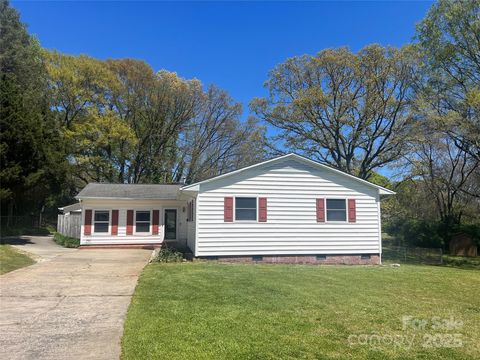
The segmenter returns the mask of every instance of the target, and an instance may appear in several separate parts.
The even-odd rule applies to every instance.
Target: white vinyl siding
[[[96,245],[135,244],[139,243],[144,244],[156,244],[164,242],[163,211],[164,208],[178,208],[177,226],[178,242],[185,244],[187,239],[187,225],[186,218],[187,214],[186,210],[187,202],[182,200],[122,200],[84,199],[82,204],[81,245]],[[118,227],[118,235],[111,235],[110,230],[106,233],[94,233],[94,216],[95,210],[109,210],[111,219],[111,210],[119,210]],[[136,212],[150,211],[150,231],[145,233],[135,231],[136,217]],[[84,235],[84,218],[86,209],[93,209],[92,218],[92,235]],[[127,210],[134,210],[134,217],[133,221],[134,229],[133,235],[126,235],[126,224]],[[153,210],[159,210],[159,235],[152,235],[152,218]]]
[[[287,159],[283,161],[250,170],[207,183],[201,184],[197,199],[197,234],[195,256],[309,254],[345,254],[380,253],[378,189],[327,169],[319,169],[299,161]],[[235,221],[230,223],[224,222],[224,197],[264,197],[268,198],[267,213],[267,223]],[[352,198],[356,200],[356,222],[336,221],[321,223],[316,222],[316,198],[333,199],[345,199]]]

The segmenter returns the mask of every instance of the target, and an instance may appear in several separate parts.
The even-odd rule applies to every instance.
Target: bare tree
[[[175,172],[177,181],[184,177],[187,183],[191,183],[235,169],[241,161],[242,158],[254,162],[261,156],[263,160],[263,151],[259,144],[263,143],[261,137],[262,129],[252,120],[243,123],[239,118],[242,111],[240,104],[236,102],[224,91],[214,86],[210,86],[204,95],[202,105],[197,108],[197,114],[189,123],[185,131],[181,134],[179,163]]]
[[[423,126],[423,130],[418,132],[409,160],[412,166],[412,175],[421,179],[430,196],[434,201],[440,219],[443,223],[451,225],[460,223],[465,210],[476,200],[469,194],[478,190],[478,185],[474,180],[478,175],[480,170],[478,161],[468,152],[456,146],[455,141],[450,137],[428,126]]]
[[[287,148],[304,153],[325,163],[352,174],[368,179],[372,171],[396,160],[404,153],[406,140],[410,132],[413,117],[410,110],[410,105],[413,95],[411,86],[416,68],[414,60],[414,53],[408,48],[400,50],[372,45],[355,54],[345,48],[324,50],[314,56],[295,57],[276,67],[271,73],[266,85],[269,91],[269,98],[254,99],[251,105],[254,112],[267,122],[281,130],[275,140],[282,140]]]

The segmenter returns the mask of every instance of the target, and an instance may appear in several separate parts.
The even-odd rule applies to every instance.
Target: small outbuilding
[[[449,244],[449,249],[450,255],[455,256],[475,257],[478,256],[478,248],[472,236],[468,234],[464,233],[458,233],[453,236]]]

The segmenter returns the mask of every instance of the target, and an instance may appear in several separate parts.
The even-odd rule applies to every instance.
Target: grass
[[[456,267],[466,269],[466,268],[471,269],[475,269],[480,270],[480,257],[464,257],[456,256],[444,255],[443,258],[443,265],[451,267]]]
[[[9,245],[4,244],[0,244],[0,274],[2,274],[24,267],[31,265],[36,262],[28,256],[16,250]]]
[[[66,236],[61,234],[55,231],[54,235],[53,240],[58,244],[64,247],[69,248],[78,248],[80,245],[80,240],[76,238]]]
[[[324,267],[293,265],[251,265],[187,262],[189,263],[149,264],[141,276],[127,316],[122,343],[122,359],[347,359],[479,359],[480,354],[480,271],[431,266],[403,265],[399,268],[346,266]],[[431,328],[437,317],[462,321],[458,328],[452,330]],[[411,326],[403,330],[402,316],[428,321],[423,331]],[[362,333],[374,341],[379,335],[382,343],[358,344],[363,341]],[[453,334],[460,334],[461,347],[447,347],[457,344]]]

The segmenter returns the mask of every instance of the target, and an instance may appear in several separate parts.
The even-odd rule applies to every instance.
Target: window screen
[[[236,197],[235,200],[235,220],[251,220],[255,221],[257,218],[257,199],[252,197],[253,198],[241,197]]]
[[[109,211],[95,211],[94,214],[94,232],[97,233],[108,233],[109,229]]]
[[[150,211],[137,211],[136,214],[136,220],[135,218],[136,224],[135,223],[136,228],[136,232],[150,232]]]
[[[326,204],[327,202],[327,221],[346,221],[346,203],[345,199],[327,199]]]

